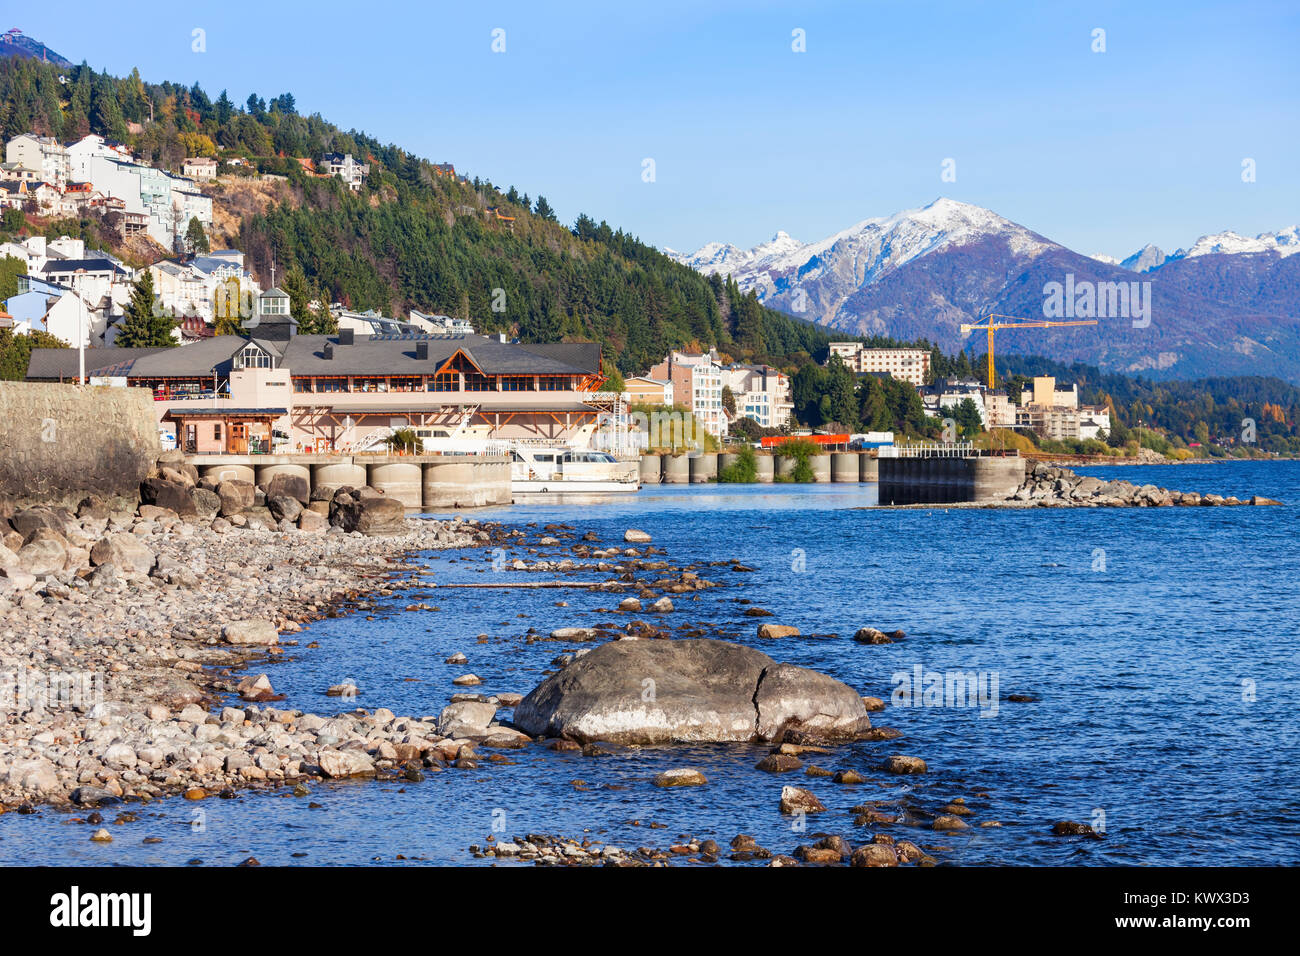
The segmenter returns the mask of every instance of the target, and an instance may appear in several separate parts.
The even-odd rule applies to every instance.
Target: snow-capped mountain
[[[993,236],[1001,237],[1016,256],[1031,257],[1054,245],[1042,237],[982,207],[941,197],[922,208],[904,211],[888,217],[867,219],[818,242],[802,243],[779,231],[771,240],[746,251],[729,244],[711,243],[688,255],[668,252],[678,261],[707,274],[732,274],[743,291],[756,290],[761,300],[780,300],[797,286],[817,298],[820,312],[834,312],[845,299],[864,285],[876,282],[919,257]]]
[[[1098,326],[1042,330],[1010,336],[1004,348],[1067,360],[1078,359],[1110,369],[1182,377],[1203,374],[1276,374],[1300,382],[1300,256],[1300,230],[1295,227],[1249,239],[1229,232],[1206,237],[1170,256],[1151,244],[1118,263],[1111,256],[1083,256],[987,209],[943,197],[923,207],[861,222],[817,242],[802,243],[783,232],[749,250],[714,242],[688,255],[667,251],[674,259],[707,274],[731,274],[743,292],[753,290],[764,305],[847,332],[909,340],[925,338],[950,350],[965,344],[959,328],[992,312],[1043,317],[1045,288],[1070,276],[1076,284],[1153,283],[1152,316],[1148,325],[1134,325],[1132,316],[1100,315]]]
[[[1149,244],[1120,262],[1123,267],[1141,273],[1149,272],[1171,261],[1197,258],[1201,256],[1251,254],[1274,252],[1283,257],[1300,252],[1300,226],[1292,226],[1277,232],[1262,233],[1253,238],[1229,231],[1203,236],[1196,240],[1191,247],[1167,255],[1155,245]],[[1108,257],[1095,257],[1108,262]]]
[[[1254,238],[1245,237],[1230,231],[1201,237],[1188,249],[1175,254],[1175,258],[1193,258],[1204,255],[1223,254],[1259,253],[1273,251],[1285,257],[1300,251],[1300,226],[1293,226],[1288,229],[1273,233],[1263,233]]]

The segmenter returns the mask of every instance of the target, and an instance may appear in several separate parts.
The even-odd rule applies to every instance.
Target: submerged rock
[[[691,786],[701,786],[706,784],[707,780],[703,773],[693,768],[676,768],[660,772],[653,780],[655,787],[667,788]]]
[[[597,740],[625,744],[655,744],[675,742],[757,742],[799,738],[798,742],[840,742],[859,738],[871,729],[862,699],[849,686],[812,670],[778,663],[759,651],[723,641],[700,639],[668,641],[615,641],[595,648],[534,688],[515,709],[514,724],[533,736],[563,736],[583,742]]]

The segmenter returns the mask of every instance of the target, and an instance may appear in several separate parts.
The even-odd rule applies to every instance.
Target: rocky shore
[[[730,560],[677,566],[641,532],[630,528],[619,545],[563,524],[511,529],[478,521],[409,519],[384,496],[369,488],[315,492],[278,480],[263,488],[234,482],[202,483],[172,458],[145,481],[135,508],[88,498],[74,508],[0,506],[0,811],[30,812],[38,803],[73,809],[94,826],[108,807],[178,795],[190,800],[235,796],[240,788],[287,788],[305,798],[314,779],[371,778],[416,784],[430,773],[514,762],[498,752],[537,746],[595,757],[653,745],[663,757],[655,787],[708,787],[705,772],[673,762],[672,743],[766,744],[756,772],[827,779],[832,793],[778,785],[759,807],[799,820],[850,811],[853,826],[842,833],[813,830],[790,847],[768,849],[741,832],[726,847],[682,833],[668,846],[629,848],[545,835],[491,836],[468,850],[476,857],[570,866],[737,862],[866,866],[933,865],[951,832],[1002,824],[972,820],[987,794],[929,800],[916,794],[863,800],[856,787],[928,771],[922,758],[883,750],[869,756],[844,745],[895,740],[900,734],[867,718],[886,705],[816,671],[779,662],[751,647],[713,639],[674,608],[673,600],[698,599],[715,588],[741,587],[754,569]],[[303,623],[368,607],[368,595],[434,587],[405,558],[420,549],[491,547],[493,568],[515,580],[453,587],[586,587],[615,596],[610,623],[529,633],[523,639],[571,644],[529,694],[456,692],[437,715],[401,716],[383,707],[316,714],[282,707],[263,666],[296,645]],[[764,621],[756,626],[759,639],[799,637],[798,629]],[[866,627],[854,637],[859,644],[884,644],[903,637]],[[737,596],[747,619],[771,614]],[[356,689],[339,685],[328,692],[346,700]],[[909,827],[910,841],[885,831]]]
[[[399,717],[383,711],[320,715],[276,709],[274,688],[258,665],[283,653],[305,622],[342,613],[365,592],[391,593],[385,578],[405,569],[404,555],[421,550],[489,545],[494,531],[474,520],[411,520],[373,489],[342,489],[324,502],[295,498],[293,488],[256,489],[243,481],[206,489],[165,460],[142,488],[142,501],[132,514],[117,503],[86,498],[76,510],[0,502],[0,812],[37,803],[93,805],[184,792],[192,798],[233,787],[290,781],[303,775],[348,776],[399,766],[415,753],[454,761],[461,750],[436,733],[436,718]],[[239,694],[247,705],[213,710],[220,694]]]
[[[1067,468],[1026,461],[1026,479],[1007,499],[1009,503],[1047,507],[1134,507],[1280,505],[1278,501],[1257,496],[1244,500],[1231,496],[1174,491],[1151,484],[1138,485],[1121,478],[1107,481],[1090,476],[1081,476]]]

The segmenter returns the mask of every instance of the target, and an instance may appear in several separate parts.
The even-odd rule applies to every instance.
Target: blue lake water
[[[875,831],[916,841],[947,864],[1300,864],[1300,732],[1296,730],[1300,560],[1296,532],[1300,463],[1247,462],[1221,465],[1082,469],[1087,473],[1186,490],[1278,498],[1286,507],[1017,510],[873,509],[874,485],[659,487],[600,504],[555,502],[489,510],[475,516],[537,528],[507,556],[530,559],[543,523],[562,522],[617,543],[628,526],[647,530],[674,565],[736,559],[757,569],[752,575],[705,567],[699,573],[728,586],[674,598],[678,609],[661,622],[753,644],[775,658],[821,670],[888,701],[898,673],[974,672],[997,682],[997,706],[890,706],[872,722],[904,731],[899,740],[860,743],[806,762],[861,771],[869,783],[848,787],[798,773],[775,776],[753,769],[767,748],[743,746],[651,748],[593,758],[535,748],[504,752],[513,763],[431,773],[423,784],[313,783],[311,801],[280,791],[191,804],[173,798],[139,810],[140,821],[114,828],[114,844],[92,845],[87,828],[55,810],[0,816],[0,863],[235,863],[252,854],[264,864],[393,864],[399,854],[415,862],[474,863],[468,845],[528,831],[592,839],[625,847],[668,847],[682,833],[726,843],[744,831],[775,852],[789,853],[816,832],[840,833],[856,844]],[[525,641],[526,631],[625,619],[596,611],[616,606],[619,596],[578,591],[500,592],[433,588],[382,599],[372,613],[317,622],[268,674],[288,705],[328,714],[343,706],[322,691],[347,678],[359,684],[361,706],[436,715],[454,691],[451,679],[469,670],[483,678],[480,692],[529,691],[570,644]],[[849,808],[867,801],[937,813],[956,796],[973,811],[971,831],[941,835],[919,827],[854,827]],[[494,572],[487,552],[449,552],[425,557],[433,582],[487,581]],[[800,833],[777,810],[783,783],[811,788],[829,808]],[[802,637],[760,642],[739,598],[749,600],[803,631]],[[661,791],[650,784],[654,773],[671,766],[699,766],[711,781],[707,787]],[[891,777],[878,766],[895,752],[920,756],[930,765],[924,776]],[[1048,832],[1062,818],[1104,826],[1104,840],[1060,839]],[[862,626],[905,630],[907,639],[887,646],[859,646],[851,635]],[[443,663],[456,650],[469,656],[467,666]],[[420,600],[439,611],[403,611]],[[1007,694],[1031,695],[1034,702],[1009,703]],[[566,548],[537,549],[563,558]]]

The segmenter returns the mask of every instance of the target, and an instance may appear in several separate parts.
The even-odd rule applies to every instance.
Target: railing
[[[946,443],[942,442],[920,442],[889,446],[881,446],[878,450],[878,458],[957,458],[994,457],[1019,454],[1013,450],[1007,452],[979,447],[970,441]]]

